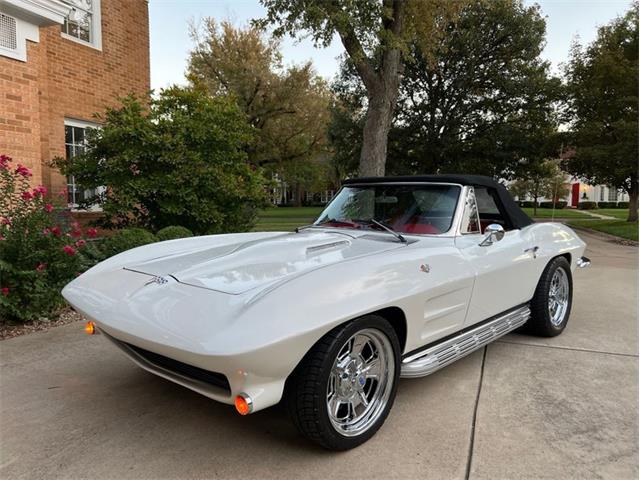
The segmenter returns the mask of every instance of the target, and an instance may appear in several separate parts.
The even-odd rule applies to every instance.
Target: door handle
[[[539,247],[537,246],[533,246],[535,247],[532,247],[524,249],[524,253],[532,253],[534,259],[537,258],[537,253],[539,249]]]

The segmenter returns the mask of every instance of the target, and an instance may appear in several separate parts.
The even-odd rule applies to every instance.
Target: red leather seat
[[[486,228],[493,223],[495,223],[494,221],[490,220],[480,220],[480,224],[481,232],[484,233]]]
[[[430,224],[412,223],[408,223],[395,226],[394,227],[395,230],[405,233],[422,234],[437,234],[442,233],[438,228]]]

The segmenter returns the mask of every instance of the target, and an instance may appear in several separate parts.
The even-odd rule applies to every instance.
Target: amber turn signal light
[[[93,322],[90,321],[85,324],[84,331],[89,335],[94,335],[96,332],[96,328],[94,322]]]
[[[252,412],[253,408],[253,403],[251,399],[247,394],[241,394],[235,397],[235,407],[237,411],[240,415],[246,415]]]

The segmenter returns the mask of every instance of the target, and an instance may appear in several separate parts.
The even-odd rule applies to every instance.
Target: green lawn
[[[626,220],[628,216],[628,209],[598,209],[591,212],[602,215],[611,216],[619,219]]]
[[[552,212],[554,214],[554,218],[588,218],[586,215],[575,209],[556,209],[554,213],[552,209],[542,208],[538,208],[535,216],[533,212],[533,208],[523,208],[522,210],[529,216],[533,218],[552,218]]]
[[[323,209],[322,207],[272,207],[262,211],[259,216],[259,219],[253,231],[292,231],[296,227],[310,224],[315,220]]]
[[[638,222],[633,222],[629,223],[625,221],[615,220],[590,220],[572,220],[566,223],[570,226],[576,226],[590,229],[606,233],[627,239],[638,241]]]

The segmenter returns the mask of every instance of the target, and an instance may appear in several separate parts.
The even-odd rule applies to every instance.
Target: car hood
[[[291,233],[227,245],[175,253],[147,260],[141,263],[126,265],[126,269],[154,276],[170,276],[181,283],[235,295],[285,281],[310,271],[353,258],[369,255],[402,247],[392,236],[370,235],[348,235],[332,232],[313,230],[308,230],[297,233]]]

